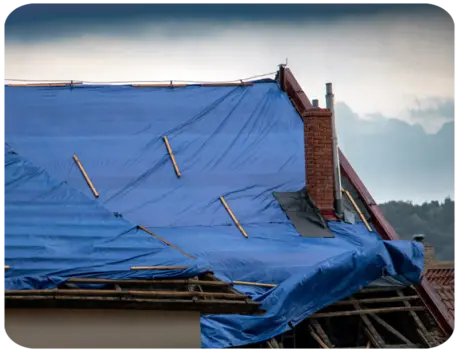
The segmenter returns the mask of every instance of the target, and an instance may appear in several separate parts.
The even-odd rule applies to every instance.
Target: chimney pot
[[[332,83],[326,83],[326,94],[328,95],[332,95],[333,93]]]

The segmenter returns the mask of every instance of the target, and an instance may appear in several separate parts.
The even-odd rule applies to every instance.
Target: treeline
[[[412,204],[411,202],[399,201],[392,201],[385,203],[379,205],[385,216],[400,236],[404,239],[411,239],[414,234],[425,234],[425,241],[435,246],[436,259],[446,261],[454,260],[454,201],[447,197],[444,202],[433,201],[419,205]]]

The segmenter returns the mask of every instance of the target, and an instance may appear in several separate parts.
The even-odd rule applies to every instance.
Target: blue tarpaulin
[[[133,274],[125,269],[132,265],[181,265],[191,267],[186,273],[168,272],[169,276],[190,275],[211,269],[221,280],[236,280],[279,284],[273,289],[240,285],[235,287],[260,302],[267,313],[261,316],[221,315],[202,316],[201,321],[203,347],[238,346],[264,340],[283,332],[318,310],[349,295],[382,276],[398,277],[410,283],[418,283],[423,263],[423,250],[421,244],[405,241],[382,241],[376,232],[369,232],[363,224],[329,223],[335,238],[306,238],[299,235],[271,193],[296,191],[305,186],[305,168],[303,122],[285,94],[273,80],[261,80],[251,86],[164,88],[137,88],[126,86],[6,87],[6,140],[16,154],[6,151],[6,261],[18,268],[6,273],[7,288],[51,287],[54,282],[73,276],[122,277],[131,278]],[[135,229],[135,225],[143,225],[197,258],[194,262],[143,232]],[[78,156],[100,195],[96,200],[72,158],[73,153]],[[219,196],[224,197],[249,236],[244,238],[234,224],[220,201]],[[177,178],[162,136],[167,136],[183,177]]]
[[[185,275],[194,275],[207,271],[205,261],[191,259],[156,239],[126,220],[119,218],[79,191],[67,185],[65,181],[58,181],[49,176],[45,170],[34,165],[19,155],[7,145],[5,151],[5,240],[6,262],[10,267],[6,274],[5,289],[45,289],[52,288],[69,277],[96,277],[116,279],[123,279],[149,277],[161,273],[161,277],[171,277]],[[130,266],[152,266],[150,265],[173,266],[189,266],[186,270],[154,271],[131,271]]]

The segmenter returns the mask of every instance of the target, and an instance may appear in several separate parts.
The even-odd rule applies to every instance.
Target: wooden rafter
[[[381,348],[385,348],[385,343],[382,337],[377,331],[369,319],[365,314],[359,313],[361,314],[359,314],[365,326],[365,332],[367,336],[375,347]],[[353,305],[357,312],[362,312],[363,310],[359,303],[354,303]]]
[[[412,345],[413,343],[397,330],[381,318],[375,314],[373,313],[369,314],[369,316],[373,319],[380,325],[390,332],[404,343]]]
[[[314,319],[310,319],[310,322],[312,327],[320,338],[322,339],[325,344],[331,348],[335,347],[333,345],[333,344],[328,336],[325,332],[318,320]]]
[[[410,314],[414,321],[417,326],[417,332],[418,334],[427,346],[428,347],[433,347],[434,345],[433,341],[431,341],[429,332],[428,332],[426,328],[418,316],[415,311],[410,311]],[[412,307],[409,301],[403,301],[404,305],[408,308]],[[397,295],[400,297],[405,297],[402,291],[401,290],[397,290]]]
[[[310,325],[309,327],[309,332],[310,334],[313,338],[321,347],[325,349],[329,349],[330,347],[323,341],[322,340],[316,333]]]

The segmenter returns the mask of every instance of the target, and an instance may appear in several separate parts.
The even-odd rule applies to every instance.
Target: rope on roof
[[[267,73],[261,74],[245,78],[232,80],[220,81],[203,81],[181,80],[145,80],[115,81],[98,81],[76,80],[53,80],[31,79],[27,79],[9,78],[5,79],[5,82],[19,82],[52,83],[65,83],[70,84],[70,82],[76,82],[84,84],[124,84],[147,83],[159,83],[170,84],[173,82],[178,83],[201,84],[222,84],[227,83],[242,82],[259,78],[270,76],[276,74],[276,72],[271,72]]]

